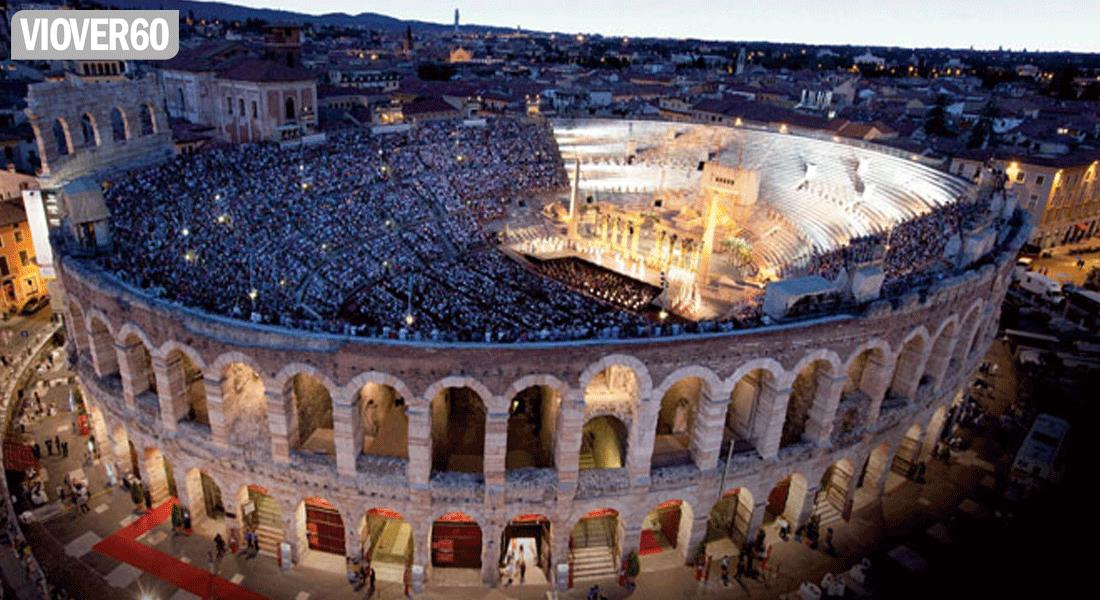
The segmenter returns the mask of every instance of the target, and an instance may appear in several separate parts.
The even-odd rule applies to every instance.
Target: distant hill
[[[124,9],[155,9],[180,11],[181,19],[192,13],[198,18],[217,19],[233,21],[244,21],[248,19],[259,19],[270,22],[311,23],[317,25],[356,27],[368,29],[395,31],[403,31],[408,25],[418,30],[442,31],[451,28],[449,24],[400,19],[376,13],[365,12],[354,15],[343,13],[331,13],[320,15],[312,15],[284,10],[252,8],[219,2],[200,2],[189,0],[97,0],[104,5]],[[510,30],[508,28],[462,24],[462,30],[490,31],[499,32]]]

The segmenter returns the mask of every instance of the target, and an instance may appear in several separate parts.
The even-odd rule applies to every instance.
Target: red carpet
[[[656,532],[650,529],[643,529],[641,533],[639,555],[647,555],[660,553],[663,549],[663,545]]]
[[[96,544],[93,549],[101,553],[131,565],[162,580],[203,598],[225,600],[265,600],[265,597],[220,577],[216,577],[207,571],[183,562],[174,557],[135,541],[137,537],[170,518],[172,507],[176,502],[176,498],[171,498],[134,522]]]

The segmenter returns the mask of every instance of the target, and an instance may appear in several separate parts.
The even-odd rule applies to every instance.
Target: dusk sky
[[[721,40],[753,40],[914,47],[957,47],[1065,50],[1100,52],[1100,0],[656,0],[556,0],[552,2],[533,2],[526,0],[454,0],[447,2],[416,0],[229,0],[232,4],[285,9],[314,14],[333,12],[357,13],[371,11],[399,18],[451,23],[455,7],[460,10],[462,22],[540,30],[654,37],[687,37]]]

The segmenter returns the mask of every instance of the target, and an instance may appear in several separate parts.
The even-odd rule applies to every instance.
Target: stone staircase
[[[277,556],[279,544],[283,541],[283,531],[277,503],[271,497],[255,495],[253,499],[256,509],[256,532],[259,538],[260,553],[274,557]]]
[[[573,547],[571,554],[574,581],[615,577],[618,571],[613,544],[613,532],[611,528],[614,524],[611,519],[583,519],[573,531]]]
[[[815,500],[813,514],[820,516],[820,530],[823,536],[826,528],[830,527],[843,522],[843,517],[841,513],[828,499],[826,494],[818,494]]]

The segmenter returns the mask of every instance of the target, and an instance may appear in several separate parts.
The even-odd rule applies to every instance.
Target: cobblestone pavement
[[[848,523],[835,524],[837,557],[796,542],[779,540],[773,528],[766,528],[768,543],[773,545],[768,582],[745,580],[725,588],[719,582],[715,568],[708,583],[696,582],[690,568],[680,566],[642,573],[632,594],[612,580],[599,582],[601,593],[610,598],[769,598],[793,590],[803,581],[819,581],[825,573],[843,571],[858,560],[904,541],[928,549],[926,529],[947,519],[964,500],[982,494],[1008,455],[992,441],[978,435],[969,451],[957,454],[950,466],[937,461],[928,466],[927,484],[916,484],[891,473],[882,499],[862,498]],[[72,434],[72,414],[67,411],[67,386],[46,387],[46,400],[61,408],[58,414],[35,423],[28,431],[28,440],[58,435],[71,441],[68,458],[44,456],[43,463],[50,474],[50,488],[55,488],[65,473],[81,467],[89,479],[92,492],[91,512],[81,515],[52,501],[42,520],[24,528],[37,556],[53,581],[63,581],[73,596],[88,600],[130,598],[182,599],[196,597],[150,575],[92,550],[92,546],[136,518],[128,492],[107,486],[103,464],[83,462],[82,442]],[[273,599],[291,600],[365,598],[366,591],[353,589],[346,581],[339,556],[325,565],[307,558],[306,563],[284,571],[269,557],[248,558],[229,555],[216,566],[220,576]],[[213,534],[197,530],[190,536],[174,533],[166,522],[142,536],[141,542],[188,563],[205,568]],[[429,585],[420,598],[497,598],[546,599],[549,586],[543,585],[484,588],[446,588]],[[1009,364],[996,379],[990,400],[995,409],[1011,399],[1015,388]],[[397,598],[404,595],[400,585],[380,582],[374,598]],[[31,386],[41,386],[41,381],[69,377],[61,360],[62,368],[39,375]],[[589,582],[560,596],[566,598],[584,598]],[[50,489],[51,501],[57,492]]]

